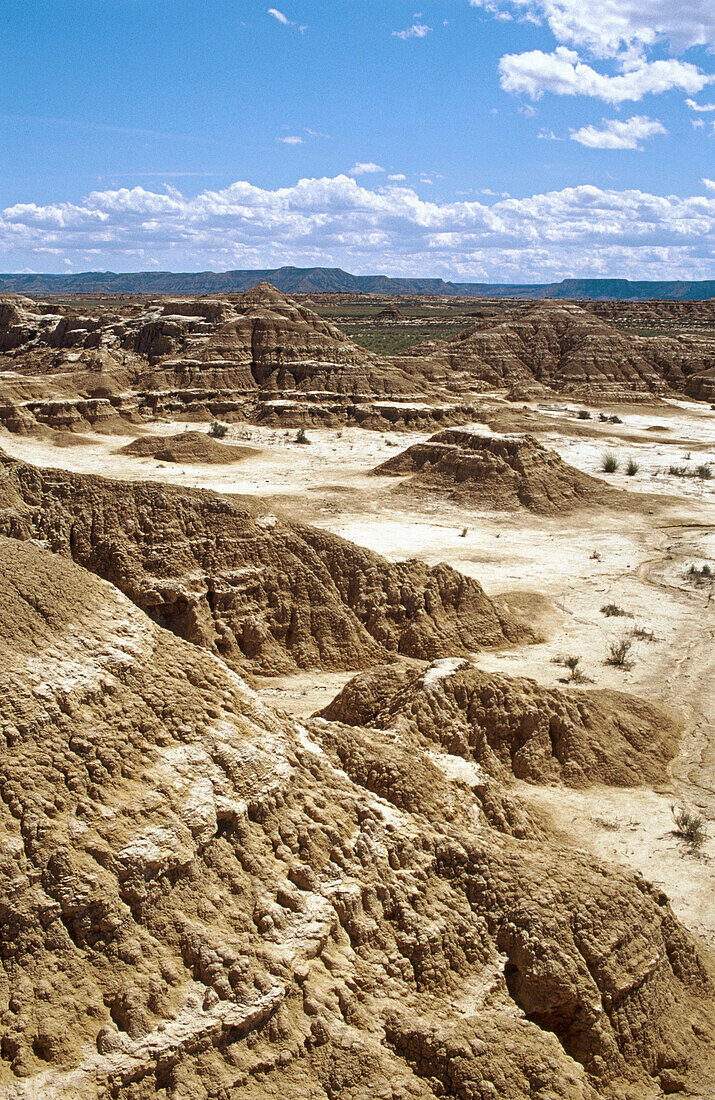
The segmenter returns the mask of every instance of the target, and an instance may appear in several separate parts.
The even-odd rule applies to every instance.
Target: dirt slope
[[[486,823],[469,783],[446,775],[416,741],[393,742],[376,731],[351,754],[358,730],[316,721],[309,730],[261,706],[222,662],[160,629],[118,591],[69,561],[35,545],[0,538],[0,829],[0,918],[2,929],[0,1087],[8,1100],[113,1097],[117,1100],[225,1100],[226,1096],[419,1100],[448,1095],[486,1100],[644,1100],[713,1080],[706,1037],[714,1000],[703,958],[660,894],[638,878],[606,868],[547,840],[519,839]],[[391,799],[390,773],[402,776],[401,808]],[[371,783],[362,782],[350,761],[361,756]]]
[[[419,561],[391,564],[378,555],[322,531],[269,519],[258,520],[227,498],[208,491],[182,490],[154,483],[124,483],[57,470],[40,469],[9,459],[0,452],[0,533],[21,539],[37,539],[115,584],[159,624],[221,656],[234,667],[274,674],[301,668],[360,669],[396,653],[425,658],[470,651],[520,638],[526,634],[488,599],[479,583],[442,564],[432,568]]]

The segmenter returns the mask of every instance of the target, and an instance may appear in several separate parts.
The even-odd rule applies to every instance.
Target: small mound
[[[661,781],[677,745],[677,728],[662,711],[636,696],[607,690],[569,692],[543,687],[533,680],[486,673],[462,659],[447,659],[435,662],[423,672],[384,666],[355,676],[318,716],[325,719],[381,730],[394,730],[398,738],[407,737],[478,765],[488,776],[505,782],[511,775],[532,783],[562,782],[575,788],[598,782],[616,786],[634,786]]]
[[[152,457],[159,461],[204,464],[231,464],[261,452],[255,448],[220,443],[204,433],[196,431],[189,431],[168,437],[147,437],[139,438],[119,449],[117,453],[140,457]]]
[[[587,504],[610,502],[619,494],[604,483],[568,465],[555,453],[544,448],[533,436],[484,434],[464,429],[448,429],[433,436],[425,442],[414,445],[375,468],[373,473],[394,475],[413,474],[407,483],[410,488],[441,490],[460,500],[473,499],[499,509],[512,509],[523,507],[535,512],[561,511]]]

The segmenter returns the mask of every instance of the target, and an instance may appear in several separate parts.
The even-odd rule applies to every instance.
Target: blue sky
[[[320,264],[370,272],[498,281],[539,281],[567,276],[714,278],[715,174],[715,3],[692,0],[684,14],[672,0],[437,0],[417,6],[393,0],[277,0],[277,5],[231,0],[3,0],[0,60],[0,269],[23,271],[194,269]]]

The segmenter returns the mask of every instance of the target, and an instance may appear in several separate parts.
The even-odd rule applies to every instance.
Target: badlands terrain
[[[291,298],[264,283],[243,293],[210,297],[0,296],[0,741],[1,847],[0,1096],[10,1098],[396,1100],[649,1100],[669,1094],[712,1100],[715,1075],[715,738],[715,512],[715,301],[538,301],[317,293]],[[690,841],[675,824],[673,806],[703,820],[704,836]]]

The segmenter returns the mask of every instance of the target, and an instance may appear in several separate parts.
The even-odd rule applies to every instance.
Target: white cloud
[[[602,128],[590,125],[571,131],[570,139],[590,148],[616,150],[624,149],[631,150],[643,150],[640,142],[654,136],[666,134],[667,131],[660,121],[651,119],[645,116],[633,116],[626,120],[611,119],[603,121]]]
[[[701,104],[696,103],[693,99],[687,98],[685,102],[690,109],[696,112],[701,113],[715,111],[715,103]]]
[[[285,14],[279,10],[275,8],[267,8],[267,13],[276,19],[280,23],[285,26],[291,25],[291,20],[289,20]]]
[[[561,141],[565,139],[558,136],[550,129],[543,128],[537,133],[537,138],[542,140],[557,141]]]
[[[358,176],[368,174],[382,173],[386,169],[373,162],[357,162],[349,171],[348,175],[357,177]]]
[[[688,4],[680,4],[672,0],[594,0],[468,0],[472,7],[479,7],[496,16],[511,13],[522,19],[546,23],[558,41],[584,48],[596,57],[612,57],[631,47],[641,50],[657,43],[668,43],[675,52],[681,52],[691,47],[715,43],[715,6],[711,0],[688,0]]]
[[[702,181],[706,188],[710,190],[715,191],[715,181],[708,178],[703,178]]]
[[[290,145],[297,145],[304,144],[304,140],[302,137],[295,135],[290,135],[283,137],[278,137],[276,140],[285,144]]]
[[[388,180],[395,182],[402,181],[406,181],[406,176],[401,173],[396,173],[392,174],[388,174]]]
[[[705,124],[704,120],[699,118],[695,119],[691,119],[691,124],[693,128],[697,130],[705,128]]]
[[[425,200],[407,186],[373,191],[345,174],[333,178],[303,179],[288,187],[268,191],[241,180],[222,190],[208,190],[186,197],[173,187],[169,193],[156,193],[140,187],[93,192],[80,202],[18,203],[0,212],[0,245],[6,270],[57,270],[67,259],[78,269],[134,270],[159,265],[162,269],[189,270],[274,267],[284,264],[341,266],[357,272],[434,275],[463,280],[542,281],[575,275],[657,278],[712,278],[715,246],[715,194],[681,197],[581,186],[526,197],[440,203]]]
[[[500,84],[504,90],[538,99],[546,92],[562,95],[588,95],[613,104],[639,100],[647,94],[664,92],[676,88],[692,93],[699,91],[713,79],[692,64],[674,59],[641,62],[636,66],[614,76],[602,74],[581,61],[577,52],[560,45],[551,53],[535,50],[520,54],[507,54],[502,57],[499,64]]]
[[[402,40],[407,40],[413,38],[424,38],[427,34],[431,32],[432,28],[422,23],[416,22],[407,29],[397,31],[393,31],[392,35]]]

